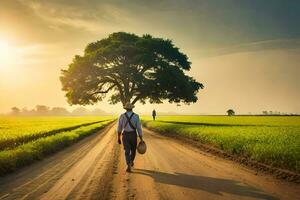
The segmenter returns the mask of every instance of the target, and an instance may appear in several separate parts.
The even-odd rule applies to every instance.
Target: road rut
[[[151,131],[145,130],[145,139],[148,148],[145,155],[139,155],[138,154],[132,174],[125,174],[125,164],[124,155],[120,155],[118,169],[118,174],[115,175],[114,188],[114,199],[168,199],[176,200],[189,199],[201,199],[205,200],[216,199],[228,200],[239,199],[266,199],[270,200],[285,199],[290,200],[295,199],[300,199],[300,186],[296,184],[281,181],[266,175],[258,174],[254,171],[241,166],[235,162],[226,160],[206,153],[177,140],[162,136]]]

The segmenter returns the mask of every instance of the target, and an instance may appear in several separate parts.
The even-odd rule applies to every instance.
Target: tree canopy
[[[179,48],[175,47],[171,40],[159,38],[155,38],[150,35],[139,36],[123,32],[109,34],[109,37],[87,45],[83,56],[76,55],[68,69],[62,70],[62,74],[60,78],[62,85],[62,90],[66,92],[66,96],[70,104],[88,105],[101,101],[109,94],[109,102],[113,104],[120,102],[124,103],[129,102],[134,104],[138,101],[145,103],[147,99],[151,103],[162,103],[163,100],[167,100],[171,103],[191,103],[197,101],[197,93],[204,86],[193,78],[185,74],[185,71],[189,71],[191,67],[191,63],[188,58],[184,53],[180,52]]]
[[[227,110],[227,112],[228,116],[232,116],[235,115],[235,111],[232,109],[231,109]]]

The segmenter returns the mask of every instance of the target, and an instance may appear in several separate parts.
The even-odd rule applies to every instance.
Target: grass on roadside
[[[58,134],[46,137],[41,138],[19,146],[13,149],[2,151],[0,153],[0,175],[2,175],[16,170],[16,169],[29,164],[36,160],[41,160],[47,155],[56,152],[61,149],[74,143],[84,137],[92,134],[98,131],[111,122],[110,120],[78,128],[74,130],[62,132]]]
[[[47,117],[43,116],[28,117],[24,116],[17,117],[9,116],[0,117],[0,151],[3,150],[15,147],[39,138],[49,136],[60,132],[73,130],[81,126],[85,126],[102,121],[114,119],[112,116],[107,116],[95,117],[91,116],[85,117],[73,117],[55,116],[51,116]]]
[[[144,125],[158,132],[186,137],[203,143],[212,145],[233,154],[243,155],[250,158],[273,166],[288,169],[300,173],[300,117],[245,117],[244,119],[241,117],[235,117],[217,116],[214,121],[212,115],[205,119],[206,116],[187,116],[178,117],[178,116],[174,118],[170,117],[162,117],[162,120],[156,121],[144,120]]]

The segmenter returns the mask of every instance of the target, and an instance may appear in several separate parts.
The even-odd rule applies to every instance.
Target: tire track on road
[[[174,200],[191,199],[203,199],[208,200],[212,199],[225,200],[255,199],[259,200],[263,199],[272,200],[284,199],[289,200],[298,200],[300,195],[300,186],[296,184],[277,180],[269,176],[262,175],[258,175],[253,171],[234,162],[213,156],[176,139],[169,138],[148,130],[144,128],[144,139],[147,144],[147,150],[146,154],[142,155],[137,154],[133,173],[124,175],[128,177],[128,181],[116,176],[115,178],[124,182],[113,185],[116,192],[119,186],[124,184],[129,194],[122,192],[123,196],[117,195],[117,199],[170,199]],[[118,174],[122,175],[126,168],[125,162],[121,162],[118,170]],[[124,159],[124,152],[122,152],[119,159]]]
[[[94,134],[63,150],[63,151],[57,153],[42,161],[20,170],[18,173],[11,174],[0,178],[0,194],[2,199],[34,199],[41,195],[48,190],[66,173],[84,157],[89,153],[91,149],[99,143],[101,143],[102,139],[113,129],[113,123],[96,134]]]

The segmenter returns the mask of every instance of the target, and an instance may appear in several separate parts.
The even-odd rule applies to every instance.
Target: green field
[[[111,119],[113,117],[0,117],[0,150],[8,149],[9,148],[13,148],[21,144],[43,137],[52,135],[62,131],[75,129],[81,126],[91,125],[91,124],[102,121]]]
[[[116,118],[109,116],[111,117],[0,117],[0,175],[12,171],[22,166],[43,158],[45,156],[73,143],[86,136],[96,132],[114,120]]]
[[[199,142],[209,144],[233,154],[237,154],[245,156],[270,165],[287,169],[300,173],[300,116],[237,116],[233,117],[223,116],[160,116],[156,121],[152,121],[150,117],[143,117],[143,124],[146,126],[159,132],[171,135],[178,135],[190,138]]]

